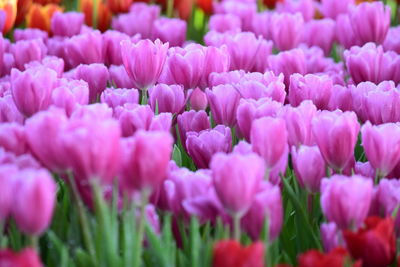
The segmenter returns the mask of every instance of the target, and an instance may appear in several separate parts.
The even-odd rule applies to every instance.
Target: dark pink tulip
[[[206,112],[202,110],[197,112],[193,110],[188,111],[184,112],[183,113],[177,116],[177,120],[179,136],[182,144],[185,149],[186,139],[186,133],[189,132],[199,132],[203,130],[209,129],[211,127],[209,118]]]
[[[167,54],[168,44],[164,44],[157,40],[154,43],[147,39],[146,40],[142,40],[135,44],[129,41],[125,40],[121,42],[121,50],[124,66],[128,74],[135,86],[140,89],[145,89],[152,85],[154,85],[158,79],[163,69]]]
[[[160,6],[156,5],[146,5],[148,4],[138,2],[133,4],[130,9],[130,12],[126,14],[122,14],[113,18],[112,23],[112,28],[116,30],[124,33],[130,36],[140,33],[143,39],[152,38],[153,28],[154,22],[159,18],[160,14]],[[132,25],[132,21],[137,22]]]
[[[362,126],[362,144],[364,148],[367,157],[370,163],[376,171],[377,176],[381,178],[384,177],[391,172],[400,160],[400,127],[396,124],[390,123],[384,124],[377,126],[373,126],[368,122]]]
[[[159,82],[170,84],[177,84],[182,85],[186,89],[192,89],[196,88],[199,84],[203,72],[205,60],[205,51],[202,46],[195,44],[190,44],[183,49],[176,47],[170,49],[163,72],[160,77]]]
[[[260,155],[265,161],[267,170],[270,171],[279,161],[284,154],[287,147],[287,140],[288,136],[286,126],[284,120],[279,118],[265,117],[253,121],[251,127],[250,138],[253,149],[253,151]]]
[[[354,173],[358,175],[365,176],[363,177],[375,178],[375,170],[371,165],[369,162],[356,162],[354,166]]]
[[[69,66],[75,67],[81,64],[104,63],[104,48],[102,34],[98,31],[91,31],[93,32],[83,33],[72,37],[63,42],[65,57],[64,59],[68,59]],[[87,48],[90,47],[90,49]]]
[[[206,89],[207,96],[213,118],[214,121],[218,124],[223,124],[232,127],[236,125],[236,111],[239,104],[240,99],[240,95],[234,87],[230,85],[219,85],[215,86],[211,89]]]
[[[250,134],[252,122],[256,119],[266,116],[270,116],[275,117],[278,113],[281,108],[282,108],[282,104],[278,102],[273,101],[269,98],[262,98],[257,101],[252,99],[241,99],[236,112],[237,122],[238,129],[240,134],[245,140],[250,141]]]
[[[0,221],[5,221],[11,213],[14,204],[15,194],[14,187],[15,189],[15,182],[14,175],[18,172],[18,168],[14,165],[10,164],[4,164],[3,161],[0,167],[0,196],[1,194],[0,201]]]
[[[230,14],[235,15],[240,18],[243,31],[247,31],[251,30],[252,26],[252,18],[256,15],[257,11],[257,7],[255,2],[251,1],[221,1],[223,2],[214,3],[213,9],[216,14]]]
[[[327,164],[337,172],[340,173],[354,156],[354,150],[357,140],[360,127],[355,113],[351,112],[342,112],[338,110],[334,112],[323,111],[314,118],[312,124],[312,129],[315,140]]]
[[[329,252],[334,249],[340,246],[344,247],[343,246],[344,244],[343,238],[340,231],[334,222],[329,222],[331,223],[322,223],[320,227],[320,231],[322,243],[325,252]]]
[[[361,41],[357,38],[352,27],[352,22],[351,24],[350,18],[348,14],[341,14],[337,17],[336,22],[336,27],[335,29],[337,41],[345,48],[348,49],[355,45],[361,45]]]
[[[351,49],[344,52],[344,57],[348,71],[350,73],[352,80],[357,84],[366,81],[370,81],[376,83],[383,81],[382,78],[381,71],[383,56],[383,48],[372,43],[368,43],[361,47],[355,46],[354,45]]]
[[[24,120],[24,117],[20,112],[16,106],[12,96],[11,94],[8,94],[0,98],[0,122],[14,122],[22,124]]]
[[[290,75],[296,73],[303,75],[305,75],[307,71],[306,61],[304,53],[301,49],[294,49],[289,51],[281,52],[276,55],[272,55],[268,57],[268,62],[271,69],[276,75],[283,73],[284,77],[284,83],[288,89],[290,82]]]
[[[301,1],[293,0],[289,0],[287,1],[277,2],[277,5],[276,10],[281,13],[285,12],[294,14],[296,13],[300,13],[303,17],[304,21],[309,21],[313,19],[314,18],[315,10],[315,4],[313,0],[299,0]]]
[[[55,172],[66,170],[67,166],[66,160],[68,157],[64,154],[59,141],[59,135],[61,131],[65,126],[67,122],[67,118],[64,111],[59,109],[50,109],[50,110],[37,113],[26,121],[25,130],[27,141],[32,154],[48,169]]]
[[[288,142],[290,146],[311,145],[315,143],[313,134],[311,129],[312,121],[317,113],[317,109],[311,101],[307,100],[301,103],[298,107],[294,107],[287,105],[280,111],[279,116],[285,120],[288,133]]]
[[[184,88],[179,85],[174,85],[158,84],[153,87],[149,88],[149,95],[150,93],[149,102],[150,106],[154,111],[158,110],[159,113],[167,112],[172,113],[180,113],[185,105],[185,99]]]
[[[182,46],[186,40],[186,36],[187,24],[185,20],[174,18],[160,18],[155,20],[153,26],[153,39],[159,39],[166,44],[168,42],[171,47],[176,46]]]
[[[173,114],[171,113],[162,113],[155,116],[154,117],[151,122],[149,128],[150,131],[159,131],[170,132],[172,125]]]
[[[64,109],[67,115],[70,117],[77,105],[87,105],[89,101],[89,89],[88,85],[85,81],[81,80],[72,80],[70,81],[61,81],[60,86],[54,89],[51,96],[52,100],[52,105]]]
[[[199,170],[195,172],[192,172],[184,168],[174,170],[170,170],[167,179],[164,183],[163,187],[163,191],[165,195],[166,203],[167,208],[176,216],[183,216],[185,220],[189,220],[190,216],[197,216],[202,223],[207,221],[214,220],[221,212],[222,207],[217,198],[213,184],[210,171],[206,170]]]
[[[110,82],[118,88],[125,88],[130,89],[135,87],[134,83],[133,83],[125,69],[125,67],[121,65],[121,66],[112,65],[109,69],[110,81]]]
[[[28,63],[32,61],[39,61],[44,58],[47,52],[47,48],[42,39],[33,39],[31,40],[23,40],[19,41],[12,45],[11,50],[13,56],[15,61],[15,65],[18,69],[23,70],[24,68],[24,64]]]
[[[210,162],[213,155],[219,152],[229,153],[232,148],[232,139],[231,132],[230,128],[222,125],[219,125],[214,128],[205,130],[198,132],[187,132],[186,137],[186,149],[189,155],[193,160],[195,164],[198,168],[208,168]]]
[[[370,42],[374,42],[380,44],[385,40],[388,30],[390,26],[391,18],[391,11],[389,6],[385,6],[383,2],[375,2],[371,3],[361,3],[351,10],[350,15],[351,24],[354,31],[355,35],[359,40],[363,44]],[[371,27],[366,27],[366,25],[371,25]]]
[[[106,89],[107,85],[107,81],[109,80],[109,76],[108,69],[102,64],[92,64],[88,65],[81,65],[76,68],[75,78],[83,80],[87,82],[89,87],[89,102],[92,103],[96,101],[101,93]]]
[[[131,40],[131,38],[127,35],[117,31],[109,30],[104,33],[103,34],[103,42],[105,57],[105,63],[108,65],[122,65],[123,63],[121,51],[121,47],[120,42],[123,40]]]
[[[389,29],[388,33],[383,43],[383,47],[385,51],[393,51],[397,53],[398,54],[400,54],[400,26],[396,26],[398,27],[393,27]]]
[[[154,116],[154,114],[149,105],[145,105],[129,104],[124,105],[116,108],[114,111],[115,116],[118,118],[121,128],[123,137],[127,137],[133,135],[138,129],[148,130],[150,126],[152,120]]]
[[[338,15],[343,13],[347,13],[351,7],[355,5],[355,0],[344,0],[340,1],[332,0],[321,0],[321,11],[324,16],[329,18],[336,19]]]
[[[17,155],[21,155],[28,152],[28,148],[26,139],[25,130],[23,126],[19,124],[15,123],[2,123],[0,126],[0,147],[3,147],[7,151],[11,152]]]
[[[230,58],[228,50],[226,46],[219,47],[209,46],[204,48],[205,50],[205,56],[203,69],[202,76],[200,80],[200,86],[203,90],[209,86],[213,86],[209,82],[209,78],[212,74],[223,73],[229,70],[230,62]]]
[[[206,95],[203,91],[198,88],[197,88],[193,90],[190,95],[190,100],[189,98],[191,108],[197,111],[201,110],[205,110],[207,108],[208,104],[207,96]]]
[[[228,154],[218,153],[212,159],[210,166],[212,172],[213,182],[217,195],[223,206],[226,212],[232,216],[243,216],[249,210],[255,199],[257,192],[259,192],[261,184],[265,171],[265,165],[262,159],[255,154],[241,155],[237,153]]]
[[[124,106],[122,105],[130,103],[133,104],[138,104],[139,100],[139,94],[138,90],[134,89],[118,89],[108,88],[102,92],[100,99],[102,103],[106,103],[107,105],[113,109],[114,109],[119,106]]]
[[[289,101],[292,106],[297,106],[305,100],[311,100],[315,105],[319,109],[328,109],[333,87],[333,82],[331,78],[325,75],[321,75],[309,74],[303,76],[299,74],[294,74],[290,76],[289,97]]]
[[[60,78],[63,76],[64,72],[64,68],[65,64],[63,59],[53,56],[46,56],[40,61],[33,61],[24,65],[25,69],[38,67],[43,66],[53,70],[56,72],[58,77]]]
[[[77,179],[89,181],[93,179],[98,179],[105,184],[111,183],[115,179],[120,167],[120,128],[117,122],[113,120],[99,120],[72,119],[61,132],[60,138],[60,142],[68,158],[68,164]]]
[[[47,41],[48,37],[48,33],[44,31],[37,29],[29,28],[25,28],[27,29],[15,29],[13,35],[15,43],[16,42],[23,40],[27,40],[40,39],[45,43]]]
[[[274,13],[270,19],[270,28],[271,38],[273,41],[275,46],[280,50],[289,50],[297,47],[301,41],[303,33],[304,25],[304,20],[301,14],[297,13],[296,14],[284,13]]]
[[[301,145],[297,150],[294,146],[291,152],[293,168],[297,179],[299,183],[302,187],[306,188],[308,192],[313,193],[319,192],[322,178],[324,178],[326,174],[326,167],[325,162],[317,146],[305,146]]]
[[[248,212],[246,213],[241,221],[242,226],[245,230],[250,236],[254,240],[258,240],[265,225],[265,221],[268,220],[268,236],[270,241],[275,240],[278,236],[281,230],[283,221],[283,209],[281,193],[279,186],[273,185],[266,181],[261,183],[260,189],[257,193],[251,206]]]
[[[335,175],[329,178],[323,178],[321,186],[321,204],[322,210],[328,221],[333,222],[341,229],[345,229],[352,228],[357,229],[364,221],[368,214],[372,199],[373,189],[373,184],[372,180],[364,177],[355,175],[349,177],[347,176]]]
[[[325,55],[329,56],[331,51],[332,46],[335,39],[335,21],[331,19],[323,19],[321,20],[313,20],[305,24],[303,39],[303,42],[306,43],[309,47],[316,46],[320,47],[324,51]]]
[[[71,37],[80,33],[82,26],[84,22],[84,15],[83,13],[75,12],[66,12],[62,13],[60,12],[56,12],[51,18],[51,31],[54,35],[58,36]]]
[[[12,213],[19,230],[28,235],[41,235],[50,225],[56,200],[56,185],[51,175],[47,170],[43,169],[38,170],[34,169],[26,169],[18,172],[15,176],[17,180],[16,184],[19,193],[15,195],[15,200],[12,209]],[[38,212],[40,209],[40,217]]]
[[[209,24],[209,29],[212,31],[220,32],[221,33],[232,31],[236,31],[241,29],[241,21],[239,17],[235,15],[231,14],[215,14],[210,17]]]
[[[124,150],[123,159],[122,182],[122,187],[129,192],[136,190],[157,190],[163,183],[167,176],[168,164],[171,156],[173,140],[170,134],[165,132],[150,132],[138,131],[130,140],[126,140]]]
[[[383,81],[388,81],[392,80],[395,84],[399,84],[400,82],[400,55],[395,52],[391,51],[390,51],[383,53],[382,65],[380,70],[381,74],[381,78],[379,78]]]
[[[11,72],[11,89],[13,98],[18,109],[21,113],[28,117],[41,110],[47,109],[51,103],[51,94],[55,87],[57,87],[58,83],[57,73],[49,68],[41,67],[31,68],[21,72],[15,69]]]

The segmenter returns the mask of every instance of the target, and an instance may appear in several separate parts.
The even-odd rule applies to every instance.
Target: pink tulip
[[[181,142],[184,148],[186,149],[185,145],[186,143],[186,134],[189,132],[199,132],[203,130],[209,129],[211,127],[209,118],[206,112],[204,111],[197,111],[191,110],[189,111],[183,112],[183,113],[177,116],[177,120],[179,136]]]
[[[265,166],[263,160],[255,154],[242,155],[235,153],[231,154],[217,153],[212,159],[210,166],[211,167],[214,186],[218,197],[227,213],[228,213],[232,216],[242,216],[249,210],[255,199],[257,192],[259,191],[265,170]]]
[[[315,4],[313,0],[299,0],[301,1],[293,0],[287,0],[289,1],[277,2],[276,10],[281,13],[285,12],[294,14],[296,13],[300,13],[305,21],[309,21],[313,19],[315,11]]]
[[[342,112],[338,110],[334,112],[323,111],[313,119],[312,128],[315,140],[327,164],[337,172],[340,173],[354,156],[354,150],[357,140],[360,127],[355,113],[351,112]]]
[[[259,13],[257,13],[253,16],[252,27],[252,32],[254,32],[256,36],[260,36],[261,35],[264,39],[269,40],[271,40],[271,36],[270,29],[269,24],[270,26],[270,19],[272,14],[273,13],[268,10]]]
[[[64,72],[64,68],[65,64],[63,59],[53,56],[46,56],[40,61],[32,61],[24,65],[25,69],[38,67],[42,67],[43,66],[53,70],[57,72],[57,77],[60,78],[63,76]]]
[[[293,14],[287,13],[274,13],[270,19],[270,29],[271,37],[276,47],[281,51],[285,50],[289,50],[297,47],[301,41],[303,32],[304,24],[304,19],[300,13]]]
[[[153,30],[153,39],[159,39],[166,44],[168,42],[171,47],[176,46],[182,46],[186,39],[187,24],[185,20],[174,18],[160,18],[154,21]]]
[[[339,175],[335,175],[329,178],[323,178],[321,186],[321,204],[322,210],[328,221],[333,222],[341,229],[347,229],[349,228],[356,229],[361,226],[368,214],[368,213],[372,199],[373,189],[373,183],[371,179],[367,179],[361,176],[354,176],[348,177]]]
[[[350,13],[351,24],[353,28],[355,35],[361,42],[363,44],[370,42],[374,42],[380,44],[385,40],[391,21],[391,11],[389,6],[385,6],[383,2],[375,2],[371,3],[362,3],[356,6]],[[373,25],[373,27],[367,27],[364,25]]]
[[[400,54],[400,26],[396,26],[398,27],[391,27],[388,31],[388,33],[383,43],[383,47],[385,51],[393,51],[397,53],[398,54]]]
[[[269,98],[262,98],[257,101],[250,99],[241,99],[236,113],[237,119],[237,124],[240,135],[244,137],[248,142],[250,139],[250,134],[252,122],[256,119],[266,116],[276,117],[279,111],[282,107],[281,103],[273,101]]]
[[[311,101],[307,100],[301,103],[298,107],[294,107],[287,105],[280,111],[279,116],[285,120],[288,133],[288,142],[290,146],[311,145],[315,143],[313,134],[311,129],[312,121],[316,114],[317,110],[314,104]]]
[[[122,106],[129,103],[138,104],[139,100],[139,94],[138,90],[134,89],[114,89],[108,88],[102,92],[100,99],[102,103],[106,103],[107,105],[113,109],[114,109],[119,106]]]
[[[202,90],[212,85],[209,81],[210,74],[224,73],[224,72],[228,71],[230,64],[230,57],[229,52],[226,46],[218,47],[209,46],[205,48],[205,56],[203,70],[199,85]]]
[[[354,6],[355,2],[354,0],[344,0],[340,1],[332,0],[321,0],[321,9],[323,16],[331,18],[336,20],[337,16],[343,13],[347,13],[349,11],[350,7]]]
[[[216,14],[231,14],[236,16],[240,18],[243,31],[249,31],[251,28],[252,18],[256,15],[257,11],[257,7],[255,1],[223,1],[221,2],[214,3],[213,9]]]
[[[312,101],[318,109],[327,109],[329,105],[333,87],[333,81],[328,76],[322,75],[320,76],[312,74],[308,74],[304,76],[297,74],[290,75],[289,101],[292,106],[297,106],[305,100],[312,100]]]
[[[231,151],[232,141],[231,131],[229,127],[226,127],[222,125],[218,125],[213,129],[209,129],[198,132],[187,132],[186,137],[186,148],[190,157],[192,158],[195,164],[199,168],[208,168],[210,162],[213,155],[219,152],[229,153]]]
[[[55,35],[69,37],[71,37],[80,33],[82,26],[84,22],[84,15],[83,13],[75,12],[56,12],[51,18],[51,32]]]
[[[28,117],[39,111],[47,109],[51,103],[51,93],[58,84],[57,73],[50,69],[43,67],[38,67],[36,68],[31,68],[22,72],[15,69],[11,74],[11,88],[14,101],[19,111],[23,114]]]
[[[329,56],[332,48],[333,43],[335,40],[335,26],[336,24],[334,20],[330,19],[324,19],[320,20],[312,20],[304,25],[305,26],[303,38],[303,42],[307,44],[309,47],[316,46],[320,47],[324,51],[325,55]]]
[[[206,88],[206,92],[211,111],[214,121],[218,124],[223,124],[231,127],[236,125],[236,111],[239,104],[240,99],[240,95],[234,87],[230,85],[217,85],[219,86],[214,86],[211,90]]]
[[[326,167],[325,162],[317,146],[301,146],[297,149],[292,146],[292,162],[295,174],[298,181],[301,186],[307,189],[311,193],[315,193],[319,192],[322,178],[326,176]]]
[[[181,85],[174,85],[158,84],[153,87],[149,88],[149,92],[150,96],[149,99],[149,103],[154,112],[157,108],[159,113],[165,112],[174,113],[176,114],[181,112],[184,108],[185,104],[185,100],[184,89]]]
[[[116,86],[118,88],[125,88],[129,89],[136,88],[134,84],[131,80],[127,72],[126,71],[124,66],[119,66],[112,65],[109,69],[110,78],[110,82]]]
[[[9,94],[2,97],[0,97],[0,122],[14,122],[22,124],[25,118],[24,117],[20,112],[16,106],[16,105],[11,94]]]
[[[252,205],[241,221],[242,226],[251,237],[254,240],[258,240],[262,231],[263,231],[266,220],[268,223],[269,228],[268,231],[268,236],[270,241],[275,240],[278,236],[281,230],[283,221],[283,208],[280,188],[278,186],[270,184],[271,183],[265,181],[261,183],[259,192],[257,192]]]
[[[123,64],[121,51],[121,47],[120,42],[124,40],[126,40],[134,42],[133,38],[132,36],[132,40],[129,35],[116,31],[111,30],[107,30],[103,35],[103,42],[105,57],[105,63],[109,65],[113,64],[114,65],[121,65]]]
[[[260,155],[265,161],[267,170],[271,170],[277,164],[287,148],[287,141],[288,135],[285,123],[285,121],[278,118],[264,117],[253,121],[251,128],[250,140],[253,147],[253,151]]]
[[[222,33],[232,31],[240,30],[241,28],[241,21],[239,17],[235,15],[231,14],[215,14],[210,17],[209,24],[209,29],[212,31],[216,31]]]
[[[206,95],[203,91],[198,88],[195,88],[190,95],[190,104],[191,108],[197,111],[201,110],[205,110],[207,108],[208,104],[207,96]]]
[[[75,77],[79,79],[83,80],[87,82],[89,86],[89,102],[92,103],[96,101],[101,93],[106,89],[109,76],[108,69],[102,64],[92,64],[88,65],[81,65],[77,67]]]
[[[167,54],[168,44],[164,44],[157,40],[154,43],[148,39],[139,41],[136,45],[126,40],[121,42],[121,50],[124,67],[135,86],[140,89],[145,89],[152,85],[154,85],[158,79],[163,69]]]
[[[13,33],[14,41],[17,42],[23,40],[28,40],[41,39],[45,44],[48,38],[48,33],[44,31],[37,29],[29,28],[25,28],[27,29],[15,29]]]
[[[57,107],[61,108],[65,110],[67,115],[70,116],[78,105],[87,105],[89,101],[89,89],[88,85],[85,81],[81,80],[77,80],[65,81],[61,81],[60,86],[54,89],[51,96],[52,100],[52,104]]]
[[[50,225],[56,200],[56,185],[50,173],[44,169],[38,170],[30,169],[26,169],[18,172],[15,176],[18,180],[16,181],[19,193],[15,195],[15,201],[11,211],[18,227],[23,233],[31,235],[41,235],[46,229]],[[37,210],[40,210],[40,216],[38,216]]]
[[[399,180],[393,179],[387,180],[389,179],[382,179],[379,183],[375,196],[375,200],[377,204],[379,215],[384,217],[388,216],[392,216],[394,211],[399,207],[400,203],[400,199]],[[396,216],[399,218],[399,215]]]
[[[194,44],[190,44],[183,49],[181,48],[171,48],[169,51],[169,55],[166,62],[163,72],[160,77],[159,82],[170,84],[177,84],[181,85],[186,89],[194,89],[199,85],[200,79],[204,69],[205,53],[204,49],[200,45]]]
[[[19,41],[12,45],[11,52],[14,58],[15,62],[15,66],[20,70],[24,70],[24,64],[28,63],[32,61],[39,61],[44,58],[47,52],[47,48],[42,39],[35,39],[31,40],[23,40]]]
[[[323,247],[325,252],[329,252],[334,249],[340,246],[344,247],[343,246],[344,244],[343,238],[340,231],[334,222],[329,222],[331,223],[322,223],[320,227],[321,236]]]
[[[149,132],[139,131],[131,139],[126,140],[123,154],[122,183],[123,189],[129,192],[136,190],[157,190],[163,183],[166,178],[168,164],[171,156],[173,140],[169,133],[161,132]]]
[[[362,144],[364,148],[367,157],[370,163],[376,171],[376,175],[381,178],[384,177],[392,171],[400,160],[400,127],[396,124],[390,123],[384,124],[377,126],[373,126],[368,122],[362,126]]]
[[[346,14],[340,14],[336,19],[336,27],[335,29],[337,41],[345,48],[348,49],[355,45],[361,45],[361,41],[357,38],[353,29],[351,21],[349,16],[346,12]]]
[[[15,196],[15,192],[14,190],[15,186],[15,182],[14,175],[19,171],[15,165],[7,164],[2,164],[0,167],[0,222],[5,221],[11,213],[14,202]]]
[[[7,151],[14,153],[16,155],[21,155],[28,152],[28,148],[26,139],[25,130],[23,126],[16,123],[2,123],[0,126],[0,147],[3,147]]]

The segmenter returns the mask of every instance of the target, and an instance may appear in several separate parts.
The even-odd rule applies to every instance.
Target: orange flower
[[[32,0],[17,0],[17,14],[15,24],[17,25],[23,22],[32,4]]]
[[[43,5],[52,4],[60,4],[61,0],[33,0],[33,2]]]
[[[98,29],[103,32],[106,31],[109,27],[111,22],[112,16],[112,14],[109,8],[101,1],[103,0],[95,0],[98,4],[97,26]],[[88,26],[92,26],[93,24],[93,0],[80,0],[80,9],[85,15],[85,22]]]
[[[17,9],[17,0],[0,0],[0,10],[4,10],[6,14],[6,20],[3,31],[5,33],[9,31],[13,26],[15,22]]]
[[[128,12],[133,0],[107,0],[107,5],[111,11],[111,12],[116,13],[121,13]]]
[[[32,28],[36,28],[40,29],[44,31],[50,32],[50,24],[52,15],[57,11],[58,11],[62,12],[62,8],[59,6],[54,4],[50,4],[43,6],[36,3],[32,4],[26,17],[26,23],[27,27]]]

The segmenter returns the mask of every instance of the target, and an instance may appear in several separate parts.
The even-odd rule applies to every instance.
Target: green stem
[[[39,250],[40,248],[38,244],[38,236],[34,235],[30,235],[32,236],[29,236],[29,241],[30,245],[35,251],[39,253],[40,252]]]
[[[167,17],[173,17],[173,16],[174,0],[168,0],[167,3],[167,9],[166,13]]]
[[[6,246],[5,241],[6,240],[3,235],[4,233],[5,220],[1,219],[0,220],[0,248],[2,248]]]
[[[240,222],[242,215],[237,213],[232,216],[234,225],[234,231],[233,235],[234,239],[240,242],[241,233]]]
[[[257,0],[257,4],[258,12],[262,12],[264,8],[263,3],[263,1],[261,0]]]
[[[92,24],[94,29],[97,29],[98,23],[98,15],[99,1],[102,1],[100,0],[93,0],[93,9],[92,20]]]
[[[143,88],[142,91],[142,95],[141,104],[143,105],[147,105],[148,101],[147,90],[147,88]]]
[[[140,213],[138,228],[137,237],[135,241],[136,241],[134,253],[133,263],[132,267],[139,267],[141,263],[142,251],[142,246],[144,235],[145,226],[146,220],[146,206],[150,195],[150,191],[146,189],[144,189],[141,193]]]
[[[93,259],[95,259],[95,250],[89,226],[89,222],[88,220],[83,202],[78,191],[76,183],[74,178],[70,172],[68,172],[68,176],[74,200],[75,200],[76,206],[78,210],[79,219],[85,245]]]

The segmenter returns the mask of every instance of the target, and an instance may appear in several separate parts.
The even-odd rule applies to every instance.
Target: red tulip
[[[338,267],[349,266],[351,265],[344,265],[347,263],[351,263],[351,259],[349,253],[343,248],[340,247],[333,249],[330,253],[326,254],[316,250],[311,250],[304,253],[299,256],[299,267],[327,267],[325,266],[334,267]],[[358,261],[352,265],[354,267],[360,267],[362,262]]]
[[[361,259],[363,263],[363,267],[382,267],[390,265],[394,261],[396,253],[396,244],[394,228],[395,228],[393,219],[390,217],[384,219],[378,217],[372,216],[365,219],[365,227],[361,228],[356,232],[345,230],[343,233],[344,238],[351,255],[356,259]]]
[[[213,267],[264,267],[264,247],[263,243],[259,242],[254,243],[249,246],[244,247],[238,242],[234,240],[223,240],[215,244],[213,252]]]
[[[43,266],[38,255],[37,254],[34,250],[30,248],[27,248],[17,253],[12,251],[8,249],[0,250],[0,267],[14,266],[15,267],[39,267]]]

